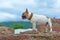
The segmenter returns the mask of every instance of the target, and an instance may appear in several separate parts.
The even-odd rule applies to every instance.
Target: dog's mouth
[[[26,16],[22,16],[22,19],[26,19]]]

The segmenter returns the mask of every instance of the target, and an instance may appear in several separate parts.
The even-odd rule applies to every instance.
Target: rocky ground
[[[0,36],[0,40],[60,40],[60,33],[58,32],[53,31],[52,33],[48,32],[47,33],[39,32],[41,33],[34,31],[28,31],[24,32],[20,34],[10,34],[12,33],[5,35],[7,34],[1,35]]]

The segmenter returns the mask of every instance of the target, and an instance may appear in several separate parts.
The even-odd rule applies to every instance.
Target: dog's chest
[[[47,20],[46,16],[42,15],[34,15],[32,18],[31,22],[34,23],[36,23],[38,25],[45,25],[46,23],[47,21],[48,23],[48,18]]]

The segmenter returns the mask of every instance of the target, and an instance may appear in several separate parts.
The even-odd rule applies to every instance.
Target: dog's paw
[[[33,31],[37,31],[37,29],[32,29]]]
[[[52,29],[49,31],[52,32]]]

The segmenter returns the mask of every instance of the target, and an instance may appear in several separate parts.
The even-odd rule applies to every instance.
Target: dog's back
[[[47,17],[43,15],[39,15],[33,14],[33,16],[31,20],[31,21],[36,23],[38,25],[43,25],[47,23],[45,22],[49,22],[48,21]]]

